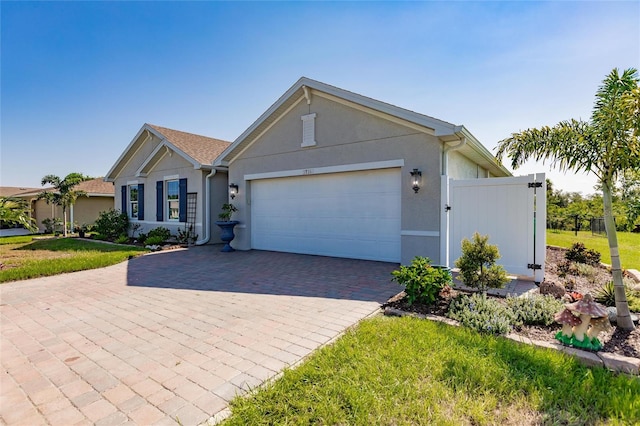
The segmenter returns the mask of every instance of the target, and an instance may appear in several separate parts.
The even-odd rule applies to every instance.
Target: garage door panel
[[[252,181],[252,248],[260,249],[397,262],[400,258],[400,175],[399,169],[366,171]]]

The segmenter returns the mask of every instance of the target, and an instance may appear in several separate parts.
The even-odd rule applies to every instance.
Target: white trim
[[[288,170],[244,175],[244,181],[252,180],[276,178],[322,174],[336,173],[369,170],[404,167],[404,159],[398,159],[396,160],[381,161],[375,162],[350,164],[303,169]]]
[[[138,180],[135,180],[131,181],[127,181],[126,184],[129,185],[138,185],[139,183],[139,181]]]
[[[186,222],[179,222],[176,220],[168,221],[154,221],[140,220],[136,220],[136,223],[138,223],[146,225],[170,225],[174,226],[178,224],[181,225],[185,225],[188,223]],[[202,222],[198,222],[194,224],[197,228],[202,226]]]
[[[316,145],[317,143],[315,139],[315,119],[317,115],[316,113],[312,113],[301,116],[301,119],[303,123],[302,136],[302,140],[301,147],[311,147]]]
[[[214,166],[219,165],[227,166],[244,153],[248,149],[252,146],[251,145],[268,131],[283,117],[287,114],[299,104],[304,98],[304,96],[301,96],[289,107],[281,114],[276,118],[249,143],[238,152],[237,154],[227,161],[221,160],[226,157],[227,153],[230,153],[238,144],[235,142],[229,145],[222,154],[216,158],[213,162]],[[243,135],[251,133],[248,130],[243,133]],[[237,142],[242,136],[236,140]],[[252,129],[253,125],[249,128]]]
[[[409,236],[430,237],[439,237],[441,232],[437,231],[430,231],[408,230],[401,230],[401,236]]]
[[[164,175],[163,180],[173,180],[178,179],[180,178],[179,174],[174,174],[176,175],[165,176]]]
[[[346,106],[372,115],[417,131],[431,135],[437,134],[433,128],[411,122],[399,115],[395,116],[391,115],[387,112],[377,110],[362,104],[350,100],[345,98],[317,91],[315,92],[318,96]]]

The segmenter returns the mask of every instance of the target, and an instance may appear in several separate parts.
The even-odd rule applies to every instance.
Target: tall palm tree
[[[78,197],[87,195],[86,192],[79,190],[74,190],[75,186],[84,181],[91,179],[90,177],[77,173],[70,173],[63,179],[55,175],[47,175],[42,177],[41,185],[52,184],[52,190],[46,190],[38,194],[38,199],[45,199],[47,203],[61,206],[63,215],[63,235],[67,237],[67,221],[66,212],[68,207],[75,203]]]
[[[8,225],[21,225],[26,229],[32,232],[38,231],[33,218],[30,217],[29,210],[29,203],[25,200],[14,197],[0,197],[0,223]]]
[[[610,251],[617,312],[617,325],[625,329],[633,329],[634,325],[631,319],[622,278],[622,272],[615,224],[612,212],[612,195],[617,177],[626,171],[640,169],[640,122],[634,101],[637,97],[639,80],[637,70],[631,67],[621,74],[614,68],[598,89],[590,122],[571,120],[561,122],[552,127],[545,126],[539,129],[529,129],[512,135],[498,143],[497,157],[501,159],[506,154],[510,157],[512,168],[516,168],[532,157],[537,160],[549,160],[563,171],[570,170],[575,172],[586,171],[594,173],[598,178],[603,193],[604,217]]]

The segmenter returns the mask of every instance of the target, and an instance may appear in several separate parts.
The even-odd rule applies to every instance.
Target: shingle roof
[[[74,190],[80,190],[85,191],[88,195],[95,194],[106,194],[113,195],[115,194],[114,185],[110,182],[105,182],[102,176],[98,178],[92,179],[81,183],[76,186]]]
[[[0,187],[0,196],[4,197],[15,196],[25,193],[40,192],[45,188],[39,188],[17,187]]]
[[[229,146],[231,142],[185,132],[175,130],[147,123],[147,125],[163,135],[171,143],[198,162],[203,165],[211,165],[216,158]]]
[[[75,186],[75,190],[80,190],[84,191],[89,195],[115,195],[115,190],[113,184],[110,182],[105,182],[102,176],[81,183]],[[54,189],[50,187],[35,188],[13,187],[0,187],[0,196],[35,196],[44,191],[50,191]]]

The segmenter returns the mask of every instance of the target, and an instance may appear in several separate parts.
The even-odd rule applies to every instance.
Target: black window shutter
[[[122,185],[121,188],[121,212],[126,213],[127,213],[128,194],[127,193],[127,185]]]
[[[157,181],[156,184],[156,220],[160,222],[163,221],[163,208],[164,202],[163,185],[163,181]]]
[[[187,178],[183,178],[179,180],[179,222],[187,222]]]
[[[138,220],[144,220],[144,184],[138,184]]]

